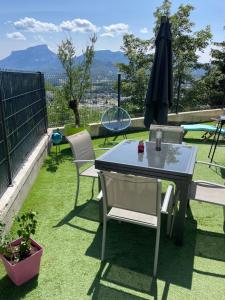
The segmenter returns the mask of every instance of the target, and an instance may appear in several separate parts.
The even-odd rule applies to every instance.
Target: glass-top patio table
[[[149,177],[154,177],[160,179],[172,181],[175,183],[177,192],[179,190],[180,200],[179,210],[176,217],[175,228],[175,240],[177,245],[182,245],[186,210],[189,198],[189,189],[192,179],[196,159],[197,149],[196,147],[179,144],[167,144],[165,143],[161,145],[161,151],[156,151],[154,142],[146,141],[144,153],[138,153],[138,145],[139,141],[131,140],[125,140],[95,160],[95,167],[100,170],[104,170]]]

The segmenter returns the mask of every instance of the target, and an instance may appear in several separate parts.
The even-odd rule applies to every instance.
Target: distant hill
[[[116,63],[128,63],[128,60],[124,54],[120,51],[113,52],[109,50],[98,50],[100,51],[95,51],[95,54],[91,70],[92,76],[93,78],[98,79],[112,78],[116,76],[118,72],[118,68],[116,67]],[[83,55],[82,55],[76,59],[78,60],[79,61],[83,59]]]
[[[0,61],[0,68],[3,68],[17,70],[23,70],[49,72],[62,72],[62,67],[55,53],[48,49],[47,45],[39,45],[37,46],[31,47],[24,50],[14,51],[7,57]]]
[[[0,68],[6,69],[32,71],[39,71],[47,73],[59,73],[64,71],[59,60],[55,53],[48,49],[47,45],[39,45],[37,46],[31,47],[24,50],[14,51],[7,57],[4,59],[0,60]],[[113,52],[109,50],[101,50],[95,52],[93,64],[91,69],[92,77],[96,79],[110,78],[116,76],[118,70],[114,65],[119,62],[127,63],[127,59],[121,51]],[[76,57],[77,62],[83,61],[83,55]]]

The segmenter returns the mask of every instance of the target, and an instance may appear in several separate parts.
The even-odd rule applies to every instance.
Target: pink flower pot
[[[2,255],[1,254],[1,258],[5,267],[7,273],[10,278],[17,286],[21,285],[31,279],[39,273],[40,266],[40,262],[43,251],[43,248],[37,243],[32,239],[30,237],[31,243],[35,247],[39,250],[33,254],[25,259],[13,265]],[[11,243],[13,246],[17,245],[21,242],[22,238],[19,238]]]

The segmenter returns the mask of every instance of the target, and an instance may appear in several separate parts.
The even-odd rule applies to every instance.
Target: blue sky
[[[75,43],[78,55],[87,43],[89,36],[95,31],[98,36],[98,40],[96,44],[96,50],[102,49],[119,50],[122,43],[122,36],[125,32],[129,32],[144,39],[152,37],[152,29],[154,25],[154,20],[153,13],[156,7],[161,5],[162,1],[156,0],[112,0],[110,1],[96,0],[10,0],[6,1],[0,0],[0,36],[1,40],[0,59],[7,56],[14,50],[24,49],[30,46],[42,44],[47,44],[50,49],[56,52],[57,48],[61,41],[68,36],[72,37]],[[225,0],[193,0],[185,1],[172,0],[172,12],[176,11],[177,7],[181,4],[191,3],[195,8],[191,16],[192,21],[196,24],[194,29],[198,30],[210,24],[213,35],[213,40],[218,41],[224,40],[225,10]],[[201,61],[209,61],[209,47],[204,54],[201,54]]]

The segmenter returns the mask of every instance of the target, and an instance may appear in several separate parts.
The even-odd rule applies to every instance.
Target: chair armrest
[[[95,148],[94,151],[101,150],[110,150],[112,148]]]
[[[173,187],[172,185],[169,185],[166,192],[163,202],[163,204],[161,209],[161,213],[167,213],[168,211],[168,207],[170,203],[174,196]]]
[[[225,166],[220,165],[208,162],[204,161],[196,161],[196,163],[203,164],[207,165],[212,166],[218,167],[225,170]]]
[[[73,163],[79,163],[90,162],[94,162],[94,160],[73,160]]]
[[[202,183],[209,186],[220,187],[225,189],[225,185],[223,185],[212,182],[200,180],[196,180],[192,182],[194,183],[198,183],[196,184],[200,183],[201,184]]]
[[[104,197],[103,196],[102,190],[101,190],[98,195],[97,198],[97,200],[100,200]]]

